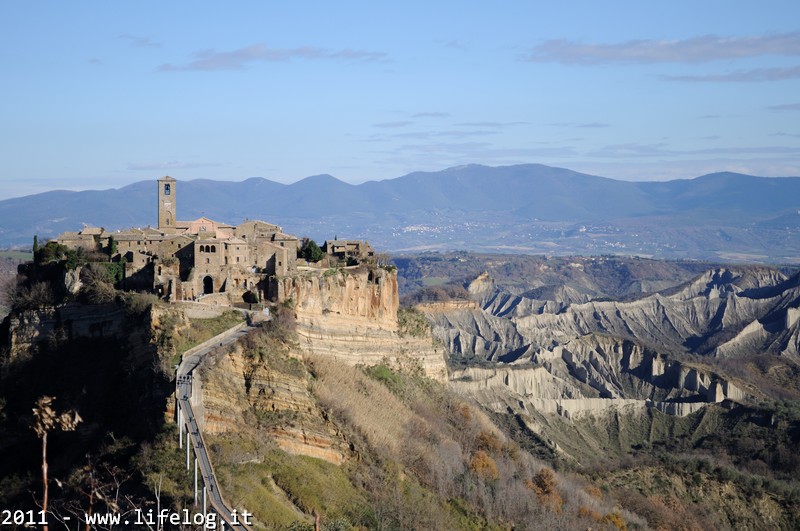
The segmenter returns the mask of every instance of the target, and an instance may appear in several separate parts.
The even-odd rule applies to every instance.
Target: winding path
[[[244,523],[241,511],[233,512],[222,497],[206,446],[191,404],[193,373],[206,355],[215,350],[233,344],[250,331],[253,327],[243,323],[235,326],[185,353],[177,370],[176,383],[177,414],[180,432],[185,427],[187,450],[187,469],[189,465],[189,444],[193,450],[196,461],[195,491],[197,487],[197,473],[198,467],[204,486],[204,506],[207,499],[212,508],[230,528],[242,531],[250,531],[249,527]]]

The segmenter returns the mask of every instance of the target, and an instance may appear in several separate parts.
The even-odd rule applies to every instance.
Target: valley
[[[788,525],[776,515],[797,514],[796,502],[775,502],[774,494],[796,490],[793,449],[799,433],[797,401],[800,397],[797,317],[800,304],[800,278],[795,270],[756,266],[662,261],[617,257],[520,257],[444,253],[397,257],[406,302],[428,315],[434,335],[447,347],[451,390],[484,406],[530,451],[593,478],[610,491],[618,493],[627,509],[647,511],[651,525],[669,528],[761,528],[768,519]],[[721,492],[714,503],[702,499],[731,482],[745,486],[762,499],[755,514],[731,508]],[[695,485],[682,483],[688,474]],[[663,487],[653,488],[654,475]],[[678,524],[674,511],[684,515]]]
[[[326,174],[311,176],[289,185],[257,177],[235,183],[209,180],[181,181],[182,212],[189,220],[205,216],[237,224],[264,216],[266,204],[270,221],[284,227],[289,234],[302,234],[323,242],[335,227],[340,236],[354,235],[370,241],[374,247],[394,254],[462,250],[483,253],[570,255],[617,255],[677,259],[800,264],[800,177],[769,178],[726,172],[660,182],[630,182],[539,164],[521,164],[495,167],[469,163],[435,172],[415,172],[395,178],[353,185]],[[43,240],[77,228],[85,219],[82,212],[92,212],[92,223],[111,231],[152,224],[149,182],[142,181],[121,188],[97,191],[57,191],[0,201],[0,218],[6,221],[0,229],[0,246],[29,247],[33,231]]]
[[[195,371],[196,411],[222,491],[232,507],[253,511],[257,529],[311,529],[318,514],[325,529],[542,528],[674,529],[793,528],[800,522],[800,463],[793,450],[800,441],[799,276],[794,268],[606,256],[529,256],[457,252],[396,255],[390,265],[298,270],[278,281],[279,302],[270,305],[272,319],[255,327],[233,346],[211,350]],[[192,507],[191,476],[176,445],[171,369],[177,354],[242,321],[220,307],[158,301],[154,296],[117,291],[112,299],[97,305],[86,294],[57,307],[15,310],[4,324],[0,445],[21,458],[0,469],[3,503],[24,504],[37,495],[35,437],[25,426],[34,396],[56,394],[61,405],[78,409],[85,420],[76,433],[55,436],[50,456],[52,473],[64,486],[54,494],[53,510],[63,516],[87,506],[86,488],[106,497],[117,483],[120,508],[149,507],[158,500],[175,508]],[[121,418],[105,406],[113,400],[124,405]]]

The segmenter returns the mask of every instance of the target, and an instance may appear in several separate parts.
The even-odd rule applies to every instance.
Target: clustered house
[[[86,227],[78,232],[65,232],[57,237],[56,242],[72,249],[80,248],[88,252],[107,250],[111,255],[111,260],[124,263],[126,287],[151,290],[168,300],[195,300],[211,294],[224,293],[231,302],[238,300],[252,301],[273,299],[276,279],[296,271],[300,240],[292,235],[285,234],[279,226],[261,221],[246,221],[236,226],[222,223],[203,217],[190,221],[179,221],[177,217],[177,182],[173,177],[158,178],[158,227],[135,228],[112,232],[96,227]]]

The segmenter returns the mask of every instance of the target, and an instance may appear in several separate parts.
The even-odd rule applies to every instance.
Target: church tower
[[[158,230],[169,229],[173,229],[176,222],[176,180],[170,176],[166,176],[158,179]]]

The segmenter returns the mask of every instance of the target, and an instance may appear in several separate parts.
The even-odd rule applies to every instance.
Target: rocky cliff
[[[398,324],[398,297],[396,272],[382,268],[362,266],[335,270],[318,270],[303,268],[297,275],[284,278],[280,281],[279,301],[294,315],[297,341],[287,343],[270,339],[260,331],[228,352],[217,353],[204,363],[198,380],[200,412],[207,433],[237,433],[243,430],[263,430],[276,440],[281,448],[291,453],[314,457],[338,464],[350,455],[348,443],[319,406],[310,391],[312,381],[301,360],[308,355],[316,355],[353,365],[370,365],[385,364],[410,370],[421,370],[430,377],[444,381],[447,374],[443,347],[435,345],[427,327],[421,333],[407,334]]]
[[[338,464],[344,461],[349,452],[346,442],[335,426],[328,420],[310,392],[311,380],[301,361],[293,357],[295,353],[288,351],[273,354],[267,359],[262,359],[252,345],[245,342],[226,352],[220,352],[206,360],[194,383],[198,390],[195,400],[203,405],[198,411],[206,434],[227,433],[248,433],[255,438],[259,429],[270,435],[282,449],[294,454],[310,456]]]
[[[126,324],[126,311],[120,305],[112,304],[87,306],[78,304],[70,304],[60,307],[47,307],[39,309],[14,312],[8,316],[9,328],[6,345],[10,359],[28,355],[36,350],[38,344],[84,338],[111,338],[121,334]]]
[[[429,333],[415,336],[405,335],[398,328],[397,314],[399,306],[396,271],[379,267],[359,266],[334,270],[301,269],[299,274],[281,279],[279,298],[295,310],[300,347],[304,352],[329,356],[352,365],[373,365],[386,362],[409,368],[421,368],[429,377],[442,381],[446,380],[447,372],[443,348],[435,345]]]

